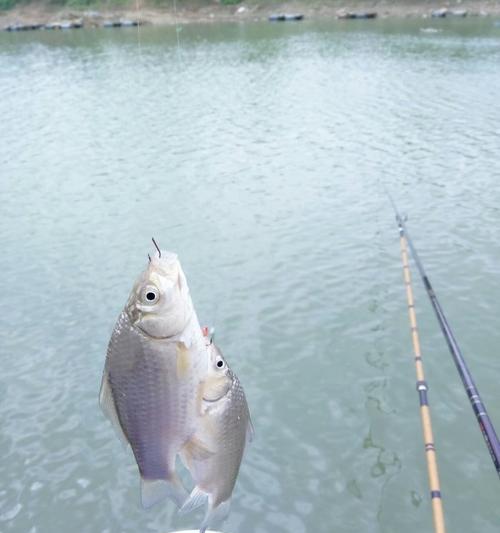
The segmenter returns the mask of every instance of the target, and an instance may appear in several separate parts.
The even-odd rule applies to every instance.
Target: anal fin
[[[179,512],[180,514],[184,514],[188,513],[197,508],[205,504],[208,498],[208,494],[202,490],[197,486],[195,486],[188,498],[185,502],[181,508]]]

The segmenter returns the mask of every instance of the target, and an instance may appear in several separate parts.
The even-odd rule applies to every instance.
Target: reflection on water
[[[172,28],[142,28],[140,50],[136,30],[0,35],[1,197],[1,338],[3,362],[0,380],[1,531],[53,532],[71,527],[81,532],[158,531],[197,525],[201,516],[177,517],[169,504],[145,512],[140,508],[136,468],[97,408],[97,395],[107,340],[133,279],[145,263],[151,236],[180,254],[202,322],[216,325],[219,343],[245,386],[257,434],[244,462],[225,530],[236,532],[417,532],[432,527],[396,226],[382,187],[387,185],[409,215],[410,228],[494,420],[500,424],[500,408],[496,398],[498,375],[499,225],[500,73],[500,32],[489,19],[459,21],[394,21],[190,26],[182,29],[180,50]],[[492,533],[497,530],[496,500],[497,480],[452,363],[420,286],[416,284],[417,311],[430,390],[448,529]],[[443,30],[435,34],[419,31],[429,25]]]

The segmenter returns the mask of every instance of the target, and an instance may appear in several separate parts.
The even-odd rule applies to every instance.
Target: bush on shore
[[[60,7],[64,6],[77,8],[80,7],[113,5],[115,6],[131,4],[131,0],[46,0],[44,3],[48,6]],[[16,6],[26,5],[32,3],[32,0],[0,0],[0,10],[5,10],[10,9]],[[160,4],[162,0],[154,2]]]
[[[135,6],[135,0],[46,0],[42,2],[38,1],[37,3],[43,3],[48,7],[69,7],[78,8],[93,7],[97,9],[113,6]],[[17,6],[27,5],[36,2],[33,0],[0,0],[0,10],[7,10]],[[171,6],[173,0],[149,0],[150,4],[158,6]],[[211,0],[187,0],[186,4],[208,4]],[[219,0],[221,4],[226,5],[238,4],[242,0]]]

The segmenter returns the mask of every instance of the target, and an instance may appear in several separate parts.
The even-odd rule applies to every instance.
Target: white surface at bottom
[[[196,529],[192,530],[179,530],[168,532],[169,533],[199,533],[199,529]],[[222,533],[222,532],[214,530],[208,530],[207,528],[206,533]]]

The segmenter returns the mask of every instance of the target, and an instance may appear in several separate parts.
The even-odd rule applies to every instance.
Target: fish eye
[[[143,300],[147,302],[148,303],[154,303],[159,300],[159,291],[154,287],[148,286],[150,287],[146,287],[143,293]]]
[[[216,363],[216,366],[220,369],[222,369],[224,366],[224,361],[222,359],[218,359]]]

